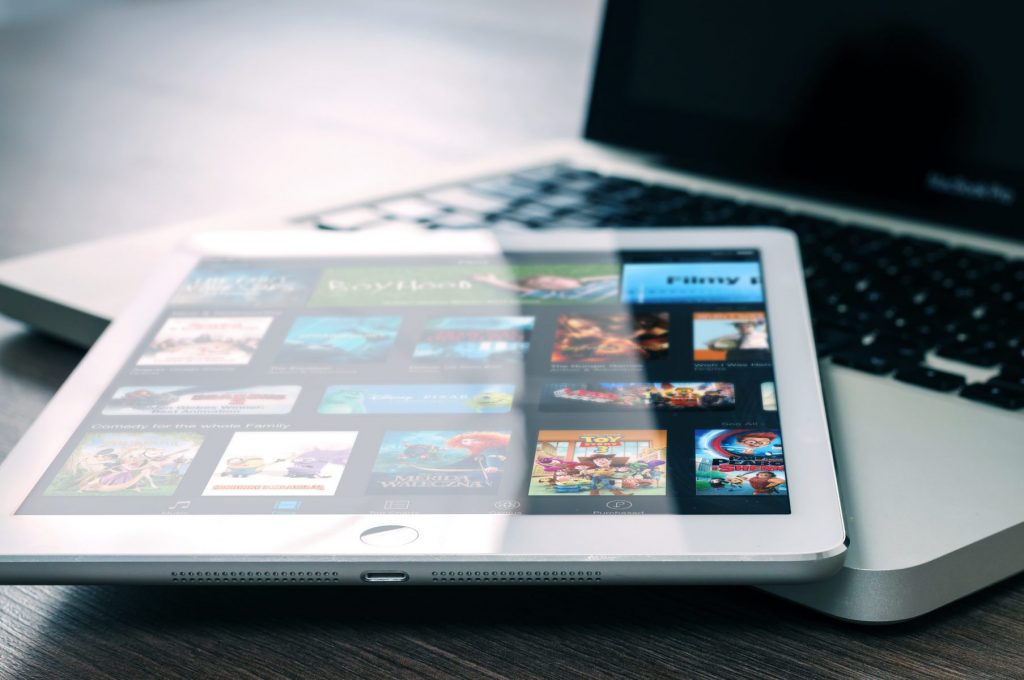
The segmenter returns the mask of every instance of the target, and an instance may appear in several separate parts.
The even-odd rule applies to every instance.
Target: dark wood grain
[[[90,677],[359,677],[415,676],[420,677],[700,677],[1020,677],[1024,578],[1017,578],[915,622],[887,627],[863,627],[831,620],[754,590],[742,588],[495,587],[439,588],[203,587],[72,587],[0,588],[0,608],[3,678],[64,673]]]
[[[579,128],[597,14],[597,1],[492,3],[450,0],[433,2],[259,3],[246,2],[96,3],[75,16],[0,27],[0,256],[238,207],[298,184],[343,182],[369,165],[380,170],[409,159],[457,160],[547,137],[574,135]],[[581,588],[29,587],[0,587],[0,678],[53,677],[293,678],[298,677],[812,677],[1024,677],[1024,577],[1017,577],[914,622],[875,628],[841,623],[748,588]],[[0,320],[0,451],[9,450],[83,355],[80,351]]]

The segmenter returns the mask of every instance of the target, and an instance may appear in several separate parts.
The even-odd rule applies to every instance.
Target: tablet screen
[[[498,258],[204,260],[192,271],[111,384],[18,510],[21,515],[508,513],[545,514],[744,514],[789,512],[788,486],[759,256],[755,250],[565,254],[511,253]]]

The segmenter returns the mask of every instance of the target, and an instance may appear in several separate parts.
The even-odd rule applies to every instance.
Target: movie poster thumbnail
[[[497,492],[506,466],[511,435],[508,431],[447,430],[443,431],[391,431],[386,433],[373,466],[369,488],[369,492],[402,495],[413,494],[445,496],[492,494]]]
[[[138,366],[208,366],[245,365],[249,363],[272,322],[273,317],[172,317],[167,320],[147,347],[139,361]]]
[[[45,496],[124,496],[139,497],[172,495],[182,480],[203,441],[202,435],[192,432],[98,432],[85,435],[45,491]]]
[[[357,436],[355,431],[289,432],[240,432],[234,434],[204,491],[203,496],[329,496],[336,492]]]
[[[780,432],[773,429],[716,429],[712,430],[697,430],[695,434],[696,455],[695,460],[696,495],[787,495],[785,467]]]
[[[768,411],[778,411],[776,392],[775,389],[775,385],[773,381],[769,381],[767,382],[762,382],[760,386],[762,405],[763,410]]]
[[[428,320],[414,349],[413,362],[420,365],[467,365],[484,366],[513,364],[521,361],[529,347],[534,321],[533,316],[486,316],[482,317],[444,317]]]
[[[622,302],[629,304],[728,303],[761,303],[763,299],[760,265],[757,261],[732,262],[631,263],[623,266]]]
[[[693,317],[694,361],[767,361],[771,359],[768,336],[764,312],[694,312]]]
[[[230,415],[278,415],[290,413],[301,390],[298,385],[272,385],[221,389],[192,386],[127,386],[118,388],[103,409],[102,414],[108,416],[207,416]]]
[[[609,430],[542,430],[539,434],[529,490],[530,496],[631,496],[636,495],[659,496],[665,495],[667,430]]]
[[[171,305],[186,306],[208,306],[254,308],[285,307],[303,305],[311,293],[315,273],[304,269],[256,264],[228,263],[207,263],[193,270],[171,300]]]
[[[510,412],[514,396],[515,386],[511,384],[395,384],[391,385],[336,385],[328,387],[319,406],[319,413],[324,414],[497,414]]]
[[[545,385],[541,393],[540,406],[542,410],[553,411],[630,410],[679,411],[693,410],[722,411],[734,410],[735,404],[735,388],[732,383],[716,382],[686,383],[682,382],[632,383],[561,383]]]
[[[402,319],[398,316],[304,316],[296,319],[275,359],[275,364],[279,366],[308,366],[325,367],[382,362],[386,360],[398,334]]]
[[[669,313],[610,313],[606,314],[568,314],[559,316],[551,359],[553,366],[557,368],[566,368],[575,365],[597,366],[634,365],[644,362],[664,359],[669,354]]]
[[[548,304],[613,303],[617,301],[619,288],[619,265],[595,263],[567,264],[512,264],[497,263],[489,265],[414,266],[398,268],[374,267],[329,268],[325,271],[310,302],[311,306],[371,306],[442,305],[516,303]]]

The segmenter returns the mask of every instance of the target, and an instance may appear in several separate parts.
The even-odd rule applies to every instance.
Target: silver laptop
[[[439,176],[397,177],[394,186],[373,195],[339,196],[336,207],[182,225],[52,251],[0,263],[0,311],[59,337],[87,346],[126,302],[157,258],[195,229],[260,227],[337,230],[389,230],[398,239],[404,229],[544,229],[615,226],[780,225],[793,229],[801,240],[850,542],[846,565],[838,576],[818,584],[767,588],[775,593],[840,618],[870,623],[916,617],[1024,569],[1024,515],[1016,475],[1024,429],[1024,156],[1024,102],[1014,69],[1024,56],[1014,36],[998,37],[1022,23],[1024,10],[1009,3],[980,12],[950,4],[863,2],[854,11],[841,4],[819,3],[784,18],[774,5],[745,0],[726,4],[613,0],[607,6],[584,138],[529,149]]]

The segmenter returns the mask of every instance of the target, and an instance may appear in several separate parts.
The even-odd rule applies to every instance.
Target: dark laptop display
[[[972,3],[944,0],[871,1],[854,3],[788,2],[786,10],[757,0],[682,3],[665,0],[609,0],[586,130],[588,139],[655,151],[690,170],[868,205],[1013,238],[1024,238],[1024,90],[1019,85],[1019,70],[1024,58],[1019,32],[1024,20],[1024,6],[1016,3]]]

